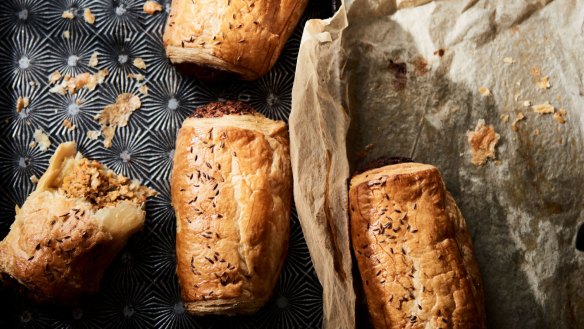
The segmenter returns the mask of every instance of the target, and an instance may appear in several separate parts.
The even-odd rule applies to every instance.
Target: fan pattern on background
[[[103,280],[101,293],[74,308],[29,303],[8,289],[0,291],[0,328],[312,328],[320,328],[322,321],[322,289],[315,274],[294,208],[289,253],[271,301],[254,316],[223,317],[219,316],[195,317],[188,315],[181,300],[175,273],[175,218],[170,202],[169,182],[176,134],[181,123],[196,107],[211,101],[226,100],[245,100],[270,118],[287,120],[291,105],[291,90],[302,28],[307,19],[329,17],[335,5],[322,1],[312,1],[275,67],[265,77],[253,82],[231,81],[220,84],[206,84],[178,73],[165,57],[161,36],[170,6],[170,0],[156,0],[163,5],[163,12],[150,16],[143,12],[144,0],[2,0],[0,6],[0,155],[0,239],[6,235],[15,216],[15,205],[21,205],[34,187],[30,176],[40,177],[46,169],[50,157],[59,143],[74,140],[85,155],[103,162],[116,171],[137,179],[159,192],[147,205],[147,220],[144,230],[133,237],[108,270]],[[126,92],[140,95],[142,108],[133,114],[127,127],[119,129],[110,148],[104,148],[101,140],[91,140],[86,137],[87,130],[100,130],[94,116],[108,104],[114,103],[117,95]],[[98,52],[99,63],[97,69],[107,68],[110,73],[102,84],[94,91],[82,90],[72,95],[49,93],[48,75],[56,70],[73,75],[97,70],[88,65],[93,52]],[[52,144],[46,153],[30,145],[36,128],[48,134]],[[19,96],[29,97],[30,105],[19,113],[15,110]],[[83,14],[88,7],[96,18],[93,25],[85,22]],[[141,57],[147,65],[144,71],[131,63]],[[140,82],[128,78],[128,74],[143,74],[146,80]],[[62,125],[65,118],[76,126],[71,132]],[[140,93],[139,86],[144,83],[150,88],[147,96]],[[63,19],[63,11],[70,11],[75,18]]]

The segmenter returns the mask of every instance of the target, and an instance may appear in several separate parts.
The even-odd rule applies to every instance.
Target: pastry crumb
[[[518,125],[519,122],[525,119],[525,117],[523,113],[521,112],[519,112],[516,117],[512,123],[512,130],[514,131],[518,131],[519,128]]]
[[[19,113],[24,109],[28,107],[29,103],[29,97],[27,97],[19,96],[16,103],[16,112]]]
[[[533,112],[537,113],[541,115],[554,113],[554,108],[555,107],[548,102],[544,102],[546,103],[538,104],[532,106]]]
[[[115,132],[117,128],[126,126],[130,117],[133,112],[141,107],[141,102],[139,97],[130,93],[119,94],[115,103],[106,106],[96,117],[102,128],[101,132],[104,137],[104,146],[107,148],[111,147]]]
[[[480,87],[479,90],[480,94],[483,96],[490,96],[492,95],[490,90],[488,88],[484,87]]]
[[[553,118],[560,124],[565,124],[566,122],[566,116],[567,112],[565,109],[561,108],[557,111],[559,112],[554,113]]]
[[[91,131],[87,131],[86,135],[89,140],[96,140],[101,136],[101,132],[96,130],[89,130]]]
[[[144,95],[148,95],[149,89],[147,85],[145,84],[141,85],[138,89],[138,91]]]
[[[36,88],[38,85],[37,81],[33,80],[29,82],[29,86],[33,88]]]
[[[63,32],[63,38],[68,39],[70,38],[70,31],[66,30]]]
[[[155,1],[148,0],[150,1],[146,1],[143,8],[144,12],[149,15],[153,15],[158,12],[161,12],[162,10],[163,9],[161,4]]]
[[[504,114],[500,115],[500,118],[502,122],[507,123],[509,121],[510,115],[508,114]]]
[[[49,77],[49,84],[56,84],[62,77],[61,73],[58,71],[54,71]]]
[[[99,62],[98,57],[99,53],[96,51],[95,51],[90,58],[89,63],[88,61],[88,66],[92,68],[98,67],[97,66]]]
[[[539,68],[535,67],[532,67],[531,70],[531,75],[536,78],[540,77],[541,76],[541,72]]]
[[[36,175],[32,174],[34,175],[30,176],[30,180],[33,184],[37,184],[39,182],[39,178]]]
[[[34,148],[39,144],[35,141],[31,141],[28,146],[30,147],[28,148]]]
[[[144,75],[140,74],[134,74],[130,73],[129,75],[128,73],[128,78],[130,79],[134,79],[139,82],[145,79]]]
[[[139,58],[134,59],[133,64],[136,68],[144,70],[146,69],[146,64],[144,60],[142,58],[138,57]]]
[[[467,137],[471,152],[472,157],[471,162],[476,166],[482,166],[490,159],[496,160],[495,148],[501,136],[495,132],[493,125],[486,125],[484,120],[480,119],[477,123],[474,131],[467,132]]]
[[[93,25],[95,22],[95,17],[89,8],[86,8],[84,11],[84,16],[85,22],[91,25]]]
[[[77,90],[79,90],[85,87],[88,83],[90,79],[91,74],[89,73],[83,73],[78,75],[77,75],[74,80],[74,91],[71,93],[73,93]]]
[[[62,18],[69,19],[74,19],[75,17],[75,16],[72,10],[64,10],[62,14]]]
[[[36,129],[34,132],[33,137],[35,141],[38,145],[40,150],[44,151],[48,150],[51,145],[51,143],[49,137],[40,129]]]
[[[64,119],[63,122],[63,126],[69,130],[71,131],[75,129],[76,128],[74,124],[68,119]]]
[[[108,69],[102,69],[97,72],[97,74],[98,84],[102,84],[107,76],[109,75],[109,73]]]
[[[503,62],[506,64],[514,64],[515,62],[515,60],[511,57],[505,57],[504,59],[503,57]]]
[[[530,107],[531,105],[531,101],[527,100],[526,99],[523,103],[523,106],[526,107]]]
[[[549,81],[549,77],[547,76],[543,76],[536,83],[538,88],[543,90],[548,89],[552,86],[551,85]]]

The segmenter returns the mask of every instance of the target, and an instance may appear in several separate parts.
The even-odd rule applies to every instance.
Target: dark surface
[[[34,187],[30,180],[31,175],[40,177],[46,168],[50,157],[59,143],[75,139],[84,155],[104,163],[116,171],[140,180],[158,191],[159,195],[148,202],[146,227],[131,239],[125,249],[109,268],[103,281],[101,293],[70,309],[61,306],[32,304],[10,289],[0,288],[0,328],[320,328],[322,319],[322,289],[316,277],[296,214],[293,208],[289,254],[271,301],[254,316],[197,318],[187,315],[181,302],[175,274],[175,218],[170,203],[169,177],[176,133],[182,122],[197,107],[214,101],[237,100],[247,101],[260,112],[270,118],[287,120],[290,111],[292,86],[302,27],[307,19],[328,17],[333,13],[330,1],[312,1],[275,67],[264,77],[252,83],[233,79],[219,83],[203,83],[180,73],[165,58],[161,37],[167,12],[149,16],[142,12],[143,0],[7,0],[0,2],[0,120],[0,238],[6,235],[15,215],[14,206],[22,204]],[[105,149],[101,140],[91,141],[86,138],[86,131],[100,129],[93,117],[122,92],[130,92],[141,96],[142,108],[133,114],[127,127],[118,129],[111,148]],[[105,83],[92,92],[83,90],[74,95],[62,95],[48,93],[47,76],[54,71],[75,74],[92,71],[87,64],[94,51],[100,52],[98,69],[107,68],[111,71]],[[49,135],[53,146],[46,153],[29,146],[34,130],[41,128]],[[149,90],[149,96],[140,95],[137,82],[126,78],[129,73],[144,73]],[[21,95],[30,97],[31,103],[27,110],[17,114],[15,108],[16,100]],[[83,11],[89,7],[97,19],[94,26],[83,22]],[[147,69],[143,71],[132,66],[132,60],[138,57],[145,59]],[[70,9],[76,10],[77,18],[72,20],[62,19],[62,12]],[[70,132],[62,126],[63,119],[69,119],[77,128]],[[170,1],[160,0],[168,11]],[[70,39],[62,38],[65,30],[70,32]],[[33,80],[39,84],[36,88],[28,84]]]

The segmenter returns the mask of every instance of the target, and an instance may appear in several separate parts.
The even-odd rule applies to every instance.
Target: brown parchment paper
[[[347,179],[357,164],[382,156],[409,156],[438,167],[467,221],[484,283],[488,327],[493,328],[584,328],[584,254],[574,249],[577,227],[584,221],[584,2],[579,0],[527,1],[486,0],[417,2],[380,0],[353,0],[345,3],[331,20],[307,22],[301,44],[293,93],[290,129],[296,207],[317,273],[324,289],[324,328],[354,328],[356,301],[352,282],[347,207]],[[473,166],[466,133],[474,128],[481,119],[501,136],[496,148],[496,158],[481,166]],[[531,106],[546,103],[552,104],[554,113],[540,114]]]

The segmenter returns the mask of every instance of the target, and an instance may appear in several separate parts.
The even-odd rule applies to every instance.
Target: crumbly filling
[[[149,196],[155,196],[155,191],[145,186],[140,185],[137,181],[133,181],[126,177],[117,174],[101,165],[100,163],[94,160],[89,160],[84,158],[78,161],[71,172],[64,177],[60,190],[70,197],[77,198],[81,198],[100,208],[114,205],[123,200],[128,200],[137,204],[143,204]]]
[[[197,108],[191,116],[195,118],[206,118],[221,117],[225,115],[243,115],[252,114],[256,113],[252,106],[244,102],[238,101],[227,101],[225,102],[213,102],[201,107]]]

